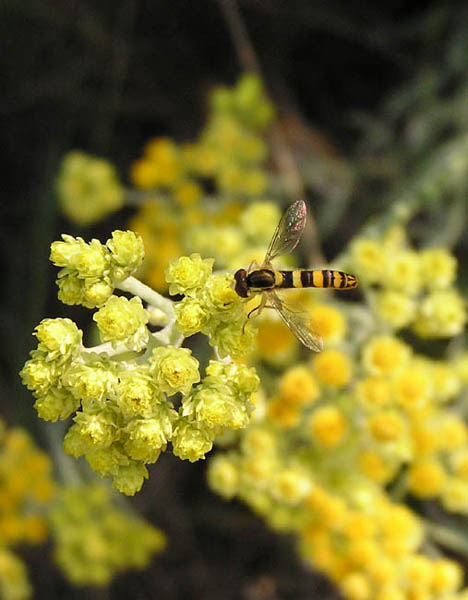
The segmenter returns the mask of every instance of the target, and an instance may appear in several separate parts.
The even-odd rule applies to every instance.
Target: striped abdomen
[[[350,274],[335,270],[302,270],[284,271],[278,271],[283,280],[279,282],[280,276],[275,287],[282,288],[295,288],[312,287],[323,288],[346,289],[351,289],[357,287],[358,283],[356,277]]]

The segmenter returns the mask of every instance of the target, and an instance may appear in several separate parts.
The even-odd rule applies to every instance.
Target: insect
[[[309,316],[303,311],[292,308],[282,299],[277,295],[276,290],[291,288],[301,288],[306,287],[329,288],[344,290],[357,287],[358,282],[355,276],[336,270],[277,270],[271,265],[271,261],[278,256],[291,253],[297,245],[303,232],[306,222],[307,214],[306,203],[302,200],[298,200],[285,211],[270,242],[265,258],[262,265],[253,262],[248,269],[238,269],[235,274],[235,291],[241,298],[248,298],[257,294],[262,294],[260,304],[249,313],[247,319],[252,318],[252,314],[256,312],[257,317],[266,306],[276,309],[283,321],[303,345],[319,353],[323,348],[323,341],[320,335],[312,329]]]

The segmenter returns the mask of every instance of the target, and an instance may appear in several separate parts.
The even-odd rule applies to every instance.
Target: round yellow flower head
[[[400,329],[409,325],[415,317],[416,311],[416,301],[403,292],[392,290],[384,290],[377,295],[376,308],[378,316],[392,327],[396,329]]]
[[[63,160],[56,182],[56,190],[61,208],[66,217],[77,224],[87,226],[98,221],[123,207],[124,191],[113,166],[107,161],[76,151],[67,154]]]
[[[406,365],[411,355],[410,348],[395,337],[387,336],[382,336],[371,339],[364,348],[362,358],[364,366],[369,373],[376,375],[393,375]]]
[[[207,476],[209,485],[211,489],[226,499],[230,499],[234,497],[238,491],[239,481],[239,471],[238,467],[235,463],[235,461],[226,456],[218,455],[213,458],[209,463]]]
[[[432,560],[431,568],[432,572],[431,583],[431,591],[437,595],[441,594],[452,593],[459,589],[463,581],[463,570],[461,566],[453,560],[445,559]]]
[[[364,573],[354,572],[346,575],[343,579],[340,585],[340,588],[346,598],[350,600],[371,600],[371,585],[368,577]]]
[[[297,365],[285,372],[279,383],[279,392],[284,401],[291,404],[306,405],[314,402],[320,396],[320,390],[316,381],[309,368],[305,365]]]
[[[240,219],[240,224],[247,237],[256,244],[268,244],[271,237],[281,216],[277,205],[271,202],[254,202],[244,210]]]
[[[125,344],[130,348],[136,351],[143,349],[147,344],[149,337],[149,332],[146,326],[148,319],[148,314],[144,308],[141,299],[137,297],[133,297],[129,300],[122,296],[111,296],[104,305],[93,315],[93,319],[97,324],[102,342],[109,341],[114,345],[120,342]]]
[[[385,377],[369,376],[357,382],[355,389],[357,398],[364,408],[369,409],[379,408],[387,406],[392,402],[392,390],[390,382]]]
[[[34,335],[38,338],[38,350],[43,351],[49,361],[57,359],[60,362],[67,360],[79,351],[81,347],[82,337],[82,333],[73,321],[67,318],[58,318],[54,319],[43,319],[35,329]]]
[[[442,491],[446,482],[446,474],[441,464],[435,459],[424,459],[415,463],[410,467],[409,474],[409,489],[414,495],[420,498],[428,498],[438,496]]]
[[[424,408],[430,399],[432,394],[432,386],[429,374],[424,367],[417,365],[413,365],[409,362],[407,368],[403,369],[396,377],[394,381],[394,392],[396,401],[410,413],[414,409]]]
[[[446,248],[431,248],[421,252],[420,256],[421,264],[421,269],[424,285],[430,288],[446,288],[452,285],[456,276],[457,262],[454,256],[449,253]]]
[[[466,515],[468,512],[468,481],[455,477],[449,477],[447,482],[442,492],[441,499],[442,504],[447,511]]]
[[[177,320],[177,324],[182,334],[187,337],[201,331],[207,323],[210,316],[210,314],[206,309],[206,305],[199,299],[186,296],[182,301],[177,303],[174,308],[175,310]]]
[[[194,462],[205,458],[205,454],[211,450],[213,443],[213,433],[206,429],[199,428],[194,424],[179,419],[172,438],[173,454],[183,460],[187,460]]]
[[[413,295],[417,294],[420,290],[422,286],[421,271],[421,267],[418,254],[411,250],[402,250],[391,254],[387,258],[386,270],[385,270],[383,283],[387,287],[403,291],[408,294]]]
[[[180,392],[187,395],[194,384],[200,381],[199,365],[198,360],[191,355],[191,350],[186,348],[177,348],[168,346],[155,348],[150,359],[150,370],[159,389],[171,395]]]
[[[365,450],[359,456],[359,465],[363,473],[372,480],[380,484],[385,484],[390,480],[393,475],[393,471],[378,452],[370,450]]]
[[[310,492],[312,485],[310,478],[301,470],[294,468],[289,468],[281,470],[274,475],[271,485],[272,495],[281,502],[294,505],[303,501]]]
[[[348,356],[343,352],[336,350],[330,349],[324,351],[315,357],[313,365],[315,374],[320,382],[332,387],[339,388],[343,387],[350,383],[352,376],[352,364]]]
[[[169,291],[170,295],[183,294],[190,296],[203,286],[211,273],[214,261],[213,259],[202,259],[200,255],[195,253],[188,257],[182,257],[172,262],[166,270],[166,280],[169,284]]]
[[[313,329],[326,341],[332,343],[340,342],[343,338],[346,332],[347,327],[345,319],[342,313],[337,309],[329,305],[323,304],[316,304],[309,311],[310,318],[313,325]]]
[[[451,337],[460,334],[463,330],[467,320],[466,303],[455,289],[448,288],[443,290],[437,290],[429,294],[420,305],[419,314],[413,325],[414,331],[422,337],[435,338]]]
[[[383,244],[379,241],[363,238],[359,238],[352,243],[351,250],[351,257],[352,267],[356,272],[363,284],[369,284],[382,282],[387,262],[386,250]]]
[[[385,442],[397,440],[403,433],[405,429],[405,423],[401,414],[394,410],[383,410],[372,415],[368,420],[368,425],[372,435],[376,441]]]
[[[312,434],[319,443],[327,447],[333,447],[339,445],[346,434],[347,426],[347,422],[343,414],[337,407],[329,405],[318,408],[312,414],[309,421],[309,427]]]
[[[122,231],[116,230],[112,232],[112,238],[107,241],[106,245],[110,251],[111,255],[111,260],[113,264],[123,269],[127,275],[136,269],[143,262],[144,256],[144,246],[142,237],[139,234],[132,231]]]

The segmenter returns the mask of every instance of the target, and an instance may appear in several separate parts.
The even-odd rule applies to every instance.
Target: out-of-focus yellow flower
[[[381,319],[387,323],[392,327],[396,329],[400,329],[409,325],[412,321],[416,312],[416,301],[403,292],[389,289],[381,292],[377,295],[376,307],[377,313]]]
[[[445,485],[441,495],[441,502],[445,509],[451,512],[464,514],[468,514],[468,482],[462,479],[454,477],[449,477]]]
[[[431,591],[436,595],[455,592],[460,586],[463,580],[463,571],[459,564],[452,560],[446,559],[440,559],[432,562],[431,569]]]
[[[268,416],[272,423],[284,428],[289,428],[294,427],[298,424],[300,417],[300,407],[294,404],[285,403],[281,397],[271,399],[267,407]]]
[[[288,328],[278,319],[274,319],[266,318],[260,322],[256,339],[257,350],[260,356],[266,360],[274,363],[278,362],[282,362],[293,357],[297,349],[297,342],[295,338]]]
[[[400,437],[403,433],[405,428],[405,424],[401,415],[396,410],[383,410],[371,416],[368,421],[368,425],[372,435],[375,440],[383,442],[394,441]]]
[[[312,434],[319,443],[327,447],[334,447],[341,443],[346,433],[347,427],[347,423],[345,418],[341,411],[336,407],[332,406],[324,406],[315,410],[312,414],[309,421],[309,427]]]
[[[196,182],[192,181],[183,181],[177,185],[174,189],[174,196],[182,208],[187,209],[193,207],[198,204],[203,194],[203,190]]]
[[[420,498],[428,498],[437,496],[441,493],[446,482],[446,474],[440,462],[435,459],[427,459],[419,460],[409,468],[409,478],[408,482],[410,491],[416,496]]]
[[[339,388],[346,386],[351,381],[352,375],[352,364],[347,354],[338,350],[330,349],[324,351],[315,357],[313,365],[315,373],[320,382],[332,387]]]
[[[421,262],[421,272],[424,285],[430,288],[446,288],[453,284],[456,275],[457,263],[455,257],[448,252],[446,248],[431,248],[421,252],[420,258]]]
[[[329,305],[323,304],[317,304],[310,309],[309,313],[313,329],[327,341],[327,342],[332,343],[340,342],[343,338],[347,329],[346,321],[342,313],[337,309]]]
[[[430,397],[432,391],[430,378],[428,372],[423,368],[416,366],[409,366],[398,374],[394,382],[394,392],[396,401],[404,408],[409,411],[416,409],[425,407]]]
[[[359,456],[359,464],[363,473],[372,480],[378,483],[383,484],[387,483],[393,475],[393,471],[385,462],[381,455],[374,451],[368,450],[362,452]]]
[[[368,578],[364,573],[355,572],[346,575],[342,581],[340,587],[345,596],[351,600],[369,600],[371,597],[371,585]]]
[[[394,337],[388,336],[382,336],[372,339],[364,348],[362,356],[363,364],[367,371],[375,375],[394,375],[405,366],[406,366],[411,355],[411,351],[409,347]]]
[[[360,403],[367,409],[373,409],[388,406],[392,400],[392,390],[390,382],[384,377],[369,376],[357,382],[356,387],[356,395]]]
[[[319,397],[320,390],[316,381],[309,368],[305,365],[298,365],[288,370],[282,377],[279,384],[279,392],[284,401],[291,404],[304,405],[312,403]]]
[[[124,191],[114,167],[105,160],[79,152],[75,151],[67,154],[63,160],[57,179],[56,187],[60,205],[65,216],[74,222],[85,226],[93,224],[121,208],[123,204]]]
[[[360,279],[364,283],[376,283],[382,281],[387,263],[385,247],[379,242],[375,240],[361,238],[356,240],[351,247],[351,257],[352,265]]]
[[[422,337],[435,338],[451,337],[459,334],[462,332],[467,320],[466,303],[456,290],[450,288],[442,290],[437,290],[429,294],[421,303],[419,309],[419,314],[413,325],[414,331]]]
[[[421,289],[422,284],[420,263],[418,254],[411,250],[402,250],[389,256],[387,261],[386,270],[384,276],[384,286],[401,290],[408,294],[413,295],[417,294]]]

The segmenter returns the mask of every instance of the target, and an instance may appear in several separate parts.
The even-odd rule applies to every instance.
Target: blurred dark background
[[[43,0],[2,0],[2,51],[0,57],[3,91],[0,101],[3,160],[1,195],[1,262],[3,277],[0,320],[1,333],[0,410],[7,423],[28,427],[43,444],[29,393],[21,387],[17,374],[33,345],[32,330],[42,317],[70,315],[69,309],[56,302],[55,271],[47,261],[49,245],[62,232],[105,239],[113,228],[124,228],[132,209],[127,209],[88,231],[79,231],[58,214],[53,189],[55,175],[62,154],[76,148],[111,159],[127,183],[129,166],[150,136],[167,135],[181,141],[194,138],[205,118],[207,93],[214,84],[234,84],[242,70],[226,24],[221,2],[210,0]],[[272,98],[284,114],[294,114],[320,142],[316,147],[350,165],[360,156],[373,150],[387,159],[400,151],[401,140],[409,138],[401,115],[405,109],[427,115],[435,97],[438,101],[460,89],[468,63],[468,12],[466,2],[343,1],[295,0],[241,0],[238,4]],[[278,599],[334,598],[334,593],[324,580],[303,568],[294,557],[292,541],[272,534],[241,505],[225,503],[205,489],[205,464],[188,465],[166,455],[152,470],[151,479],[133,502],[140,512],[168,533],[170,548],[144,573],[123,575],[106,591],[77,590],[68,585],[41,550],[26,552],[37,598],[175,598],[271,600]],[[385,207],[381,177],[368,177],[367,195],[346,205],[331,237],[325,239],[325,252],[338,251],[367,217]],[[405,147],[407,163],[417,158]]]

